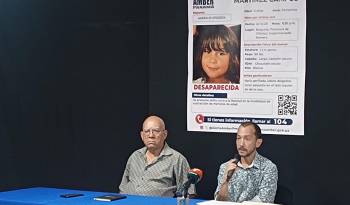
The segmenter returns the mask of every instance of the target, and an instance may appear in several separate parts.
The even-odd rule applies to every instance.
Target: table
[[[35,187],[33,188],[21,189],[12,191],[0,192],[0,205],[123,205],[141,205],[145,204],[156,205],[176,205],[177,203],[176,198],[164,197],[153,197],[145,196],[127,195],[126,194],[127,198],[110,202],[97,201],[92,198],[99,196],[110,194],[116,194],[114,193],[87,191],[67,189],[63,189],[42,187]],[[63,198],[59,195],[72,193],[85,194],[82,196],[70,198]],[[196,203],[204,201],[199,199],[190,199],[190,205],[196,205]]]

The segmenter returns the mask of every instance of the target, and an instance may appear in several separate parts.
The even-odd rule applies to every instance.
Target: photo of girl
[[[196,25],[193,46],[194,53],[193,58],[193,83],[216,83],[225,84],[229,83],[238,84],[240,80],[240,42],[238,36],[240,36],[240,26],[231,27],[231,28],[224,25]]]

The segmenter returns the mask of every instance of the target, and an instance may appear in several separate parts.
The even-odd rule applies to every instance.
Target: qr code
[[[278,115],[297,115],[297,95],[278,95]]]

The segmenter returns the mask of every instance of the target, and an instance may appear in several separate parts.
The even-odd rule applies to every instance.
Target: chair
[[[289,205],[293,205],[293,192],[288,188],[282,185],[278,185],[277,188],[277,190],[275,198],[275,202],[276,204]]]

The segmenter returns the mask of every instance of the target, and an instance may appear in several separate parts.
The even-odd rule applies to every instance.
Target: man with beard
[[[173,197],[177,191],[179,191],[184,182],[187,181],[187,175],[190,168],[188,162],[184,156],[175,150],[169,147],[165,141],[168,135],[164,122],[159,116],[151,116],[145,119],[140,135],[145,147],[137,150],[130,156],[127,162],[120,186],[119,187],[120,193],[140,195],[159,196],[164,196]],[[194,186],[193,185],[188,189],[188,194],[193,197],[195,193]]]
[[[236,143],[236,147],[240,157],[228,161],[220,166],[218,177],[218,185],[214,195],[216,200],[225,201],[241,202],[246,201],[255,201],[269,203],[273,203],[276,193],[277,188],[278,172],[276,165],[268,159],[260,155],[256,150],[256,149],[260,147],[262,143],[261,130],[257,124],[250,122],[245,122],[240,125],[237,132]]]

